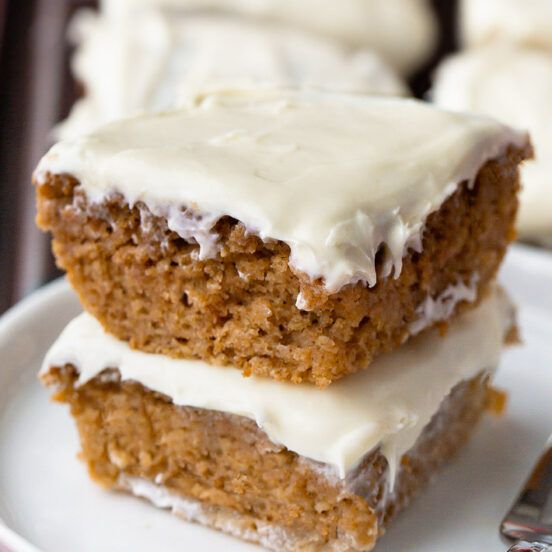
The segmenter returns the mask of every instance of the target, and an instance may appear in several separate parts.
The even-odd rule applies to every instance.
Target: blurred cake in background
[[[514,231],[519,183],[518,163],[532,153],[527,137],[489,118],[453,113],[416,100],[308,90],[254,89],[209,93],[180,110],[125,119],[52,147],[35,172],[40,227],[52,233],[54,253],[87,312],[70,323],[47,355],[40,377],[58,401],[68,403],[78,427],[84,460],[93,479],[106,488],[129,492],[183,517],[277,551],[369,552],[392,520],[463,446],[494,397],[490,382],[504,345],[517,333],[513,307],[493,281]]]
[[[170,11],[184,9],[190,12],[221,12],[243,16],[257,20],[276,21],[335,39],[351,48],[371,48],[377,51],[402,74],[411,74],[422,66],[432,54],[437,42],[437,21],[429,0],[346,0],[321,2],[317,0],[114,0],[104,1],[103,9],[111,14],[123,14],[140,6],[158,6]]]
[[[552,98],[552,2],[545,0],[463,0],[460,6],[460,26],[461,41],[467,49],[442,62],[435,75],[432,99],[444,108],[489,115],[517,128],[529,131],[535,150],[535,160],[525,164],[522,170],[523,191],[521,197],[519,232],[521,239],[552,247],[552,111],[550,98]]]
[[[462,0],[460,17],[462,41],[467,47],[479,46],[500,40],[523,45],[552,49],[552,2],[548,0]]]
[[[72,26],[71,34],[78,47],[73,60],[73,73],[85,90],[85,96],[76,103],[69,118],[58,127],[58,135],[65,138],[89,131],[104,123],[142,112],[160,112],[189,102],[197,92],[253,84],[262,84],[289,87],[310,87],[378,95],[406,95],[408,90],[401,77],[373,51],[368,49],[351,49],[335,40],[274,23],[258,22],[226,15],[190,15],[182,12],[172,13],[148,6],[116,11],[108,6],[122,4],[118,1],[105,3],[107,9],[100,13],[86,11],[79,13]]]
[[[522,238],[552,245],[552,53],[499,43],[482,48],[471,50],[453,57],[444,63],[437,73],[433,96],[436,103],[450,109],[488,114],[513,126],[529,131],[535,148],[535,160],[526,163],[522,168],[523,188],[519,222],[519,231]]]

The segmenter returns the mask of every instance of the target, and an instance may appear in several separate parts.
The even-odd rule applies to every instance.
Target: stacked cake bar
[[[526,137],[490,119],[450,113],[413,100],[373,98],[327,92],[244,89],[202,96],[186,109],[116,122],[84,137],[58,144],[43,158],[35,174],[40,226],[52,232],[54,251],[87,312],[70,323],[48,354],[40,376],[61,401],[69,403],[80,432],[83,457],[93,478],[108,488],[129,491],[179,515],[276,550],[371,550],[389,521],[464,443],[490,400],[490,381],[504,343],[516,333],[512,307],[493,281],[509,241],[515,236],[519,162],[532,153]]]

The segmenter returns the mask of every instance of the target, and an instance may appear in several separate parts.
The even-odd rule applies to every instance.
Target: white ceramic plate
[[[257,548],[195,525],[188,524],[133,498],[103,491],[89,481],[84,468],[76,458],[78,447],[76,432],[65,408],[49,402],[47,392],[36,382],[36,374],[46,349],[69,319],[79,311],[77,303],[64,281],[58,281],[35,293],[0,320],[0,552],[5,548],[12,552],[149,552],[253,551]],[[505,552],[498,535],[499,521],[511,503],[552,429],[552,255],[517,246],[510,254],[502,273],[502,279],[520,305],[520,319],[525,345],[507,353],[496,383],[509,392],[511,399],[506,416],[498,419],[487,418],[457,462],[445,469],[426,493],[401,515],[378,545],[378,552],[467,552],[472,551]]]

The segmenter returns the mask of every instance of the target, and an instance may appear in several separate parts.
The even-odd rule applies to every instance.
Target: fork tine
[[[538,543],[521,542],[509,548],[508,552],[550,552],[552,549],[549,545]]]
[[[532,473],[516,501],[502,522],[501,527],[501,533],[507,538],[512,540],[531,541],[552,544],[552,520],[546,518],[546,507],[552,492],[552,442],[548,441],[547,448],[539,460]]]

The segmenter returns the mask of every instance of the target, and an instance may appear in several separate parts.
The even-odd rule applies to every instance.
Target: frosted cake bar
[[[478,308],[463,314],[452,323],[445,338],[435,329],[377,360],[369,370],[352,375],[325,390],[255,377],[243,379],[239,371],[135,351],[106,333],[88,313],[72,321],[48,353],[41,375],[44,383],[56,389],[56,399],[69,403],[79,429],[83,456],[92,477],[105,487],[129,491],[183,517],[277,550],[370,551],[389,521],[464,444],[489,401],[489,379],[499,361],[501,346],[514,327],[511,307],[502,293],[494,289]]]
[[[461,26],[462,38],[466,46],[479,46],[497,42],[503,42],[552,50],[552,5],[549,0],[461,0]]]
[[[515,235],[519,161],[530,153],[527,137],[489,119],[450,113],[413,100],[384,99],[326,93],[256,90],[207,96],[189,109],[117,122],[85,137],[57,144],[42,160],[36,172],[39,226],[53,233],[53,250],[85,307],[110,333],[143,351],[236,366],[244,372],[297,382],[308,381],[324,386],[367,365],[381,353],[393,349],[424,329],[447,321],[478,300],[494,276],[509,242]]]

